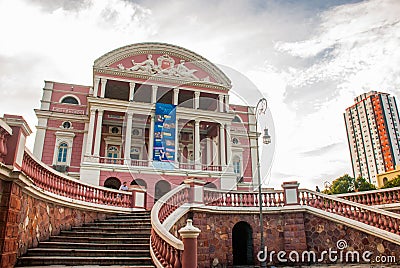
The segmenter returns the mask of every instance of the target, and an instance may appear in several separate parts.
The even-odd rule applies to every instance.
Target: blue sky
[[[164,42],[182,46],[198,53],[215,63],[227,66],[247,76],[268,100],[274,126],[270,123],[275,144],[267,147],[262,154],[274,155],[271,172],[266,179],[267,186],[278,187],[285,180],[299,180],[302,187],[313,188],[346,173],[352,173],[342,113],[358,94],[372,90],[387,92],[399,98],[400,71],[400,18],[400,2],[396,0],[346,1],[167,1],[160,0],[144,1],[100,0],[93,1],[61,0],[0,0],[0,17],[2,41],[0,45],[0,114],[7,113],[22,114],[33,128],[37,122],[33,110],[39,107],[44,80],[91,85],[93,61],[108,51],[132,43],[150,41]],[[244,96],[247,87],[238,83],[233,87],[236,93]],[[256,105],[255,101],[245,96],[248,105]],[[270,162],[265,161],[261,164],[267,169]]]

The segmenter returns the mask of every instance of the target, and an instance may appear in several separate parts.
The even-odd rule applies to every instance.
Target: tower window
[[[69,96],[65,97],[64,97],[61,102],[61,103],[72,104],[78,105],[79,104],[78,100],[75,97]]]
[[[57,159],[59,163],[65,163],[67,162],[66,158],[67,160],[68,144],[64,142],[60,144],[58,148],[58,157]]]

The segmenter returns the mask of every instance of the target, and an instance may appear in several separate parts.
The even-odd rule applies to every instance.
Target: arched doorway
[[[115,189],[117,189],[118,190],[121,185],[121,181],[118,178],[114,177],[110,177],[106,179],[104,183],[104,187]]]
[[[147,183],[142,179],[137,179],[133,180],[130,184],[131,185],[139,185],[141,188],[146,189],[147,189]]]
[[[232,230],[232,235],[233,257],[233,265],[250,265],[254,264],[253,253],[253,235],[251,226],[246,222],[243,221],[236,223]]]
[[[157,182],[155,186],[155,191],[154,202],[156,202],[158,200],[165,194],[171,190],[171,186],[170,183],[164,180],[161,180]]]

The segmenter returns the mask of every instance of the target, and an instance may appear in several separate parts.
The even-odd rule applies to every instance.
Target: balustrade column
[[[158,86],[156,85],[152,85],[152,90],[151,99],[151,103],[156,103],[157,101],[157,92]]]
[[[173,103],[174,105],[178,105],[179,97],[179,88],[175,88],[174,91],[173,99]]]
[[[196,91],[195,93],[194,91],[194,109],[199,109],[200,101],[200,92]]]
[[[107,79],[103,78],[101,78],[101,86],[100,97],[103,98],[104,98],[105,94]]]
[[[223,124],[220,124],[220,130],[219,134],[220,138],[220,164],[221,166],[225,166],[226,165],[225,152],[226,151],[225,148],[226,143],[225,138],[225,129]]]
[[[200,169],[201,168],[200,153],[200,121],[196,120],[195,123],[195,131],[194,148],[194,159],[195,161],[196,169]]]
[[[132,102],[134,98],[134,94],[135,86],[136,85],[135,82],[130,82],[129,84],[130,88],[129,95],[129,101]]]
[[[98,110],[97,122],[96,127],[96,134],[94,148],[94,156],[99,157],[100,148],[101,140],[102,124],[103,114],[103,110]]]
[[[182,253],[182,267],[189,268],[196,268],[198,267],[197,256],[197,238],[201,231],[200,229],[192,225],[192,221],[193,220],[189,219],[187,221],[187,225],[178,231],[182,237],[182,239],[184,246],[184,250]]]
[[[150,121],[149,141],[148,150],[148,155],[149,165],[151,165],[151,161],[153,160],[153,156],[154,138],[154,115],[150,115],[151,120]]]
[[[90,111],[89,127],[87,136],[86,147],[86,155],[92,155],[92,147],[94,136],[94,126],[95,122],[96,110],[92,109]]]
[[[130,157],[131,143],[132,127],[132,123],[133,113],[131,112],[127,112],[126,115],[127,120],[126,122],[125,137],[124,156],[125,160],[125,164],[130,165]]]
[[[93,96],[96,97],[98,97],[98,92],[100,80],[100,78],[96,77],[95,76],[94,81]]]

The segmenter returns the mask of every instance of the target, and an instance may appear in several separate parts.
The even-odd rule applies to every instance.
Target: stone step
[[[60,235],[63,236],[81,236],[88,237],[86,236],[95,237],[114,237],[115,239],[124,238],[141,237],[145,237],[149,238],[150,236],[150,230],[145,230],[144,232],[138,233],[118,232],[111,232],[91,231],[86,230],[82,231],[79,231],[75,230],[73,231],[61,231]]]
[[[97,243],[101,244],[102,243],[109,244],[113,243],[119,244],[117,243],[124,244],[136,244],[134,243],[140,244],[149,243],[149,236],[141,237],[121,237],[117,238],[113,237],[105,237],[73,236],[52,236],[49,241],[54,242],[62,242],[69,243],[67,242],[76,243]]]
[[[96,223],[92,223],[83,225],[82,227],[101,227],[120,228],[151,228],[151,223],[149,222],[98,222]]]
[[[80,249],[78,248],[74,249],[52,248],[44,248],[38,247],[40,248],[33,248],[28,250],[26,256],[51,256],[58,257],[56,256],[73,257],[89,257],[87,258],[96,257],[105,257],[110,256],[111,253],[113,257],[150,257],[150,253],[149,249],[142,250],[124,249],[112,250],[112,251],[105,249],[106,250],[96,249]]]
[[[109,257],[111,256],[103,257],[93,257],[89,258],[85,257],[81,257],[47,256],[25,256],[19,258],[17,266],[21,266],[48,265],[101,265],[101,266],[108,265],[128,265],[132,267],[155,267],[152,262],[150,257]]]
[[[78,242],[74,243],[70,241],[66,243],[54,242],[50,241],[46,241],[44,242],[40,242],[39,244],[39,248],[50,248],[73,249],[99,249],[104,250],[106,249],[111,250],[118,249],[123,249],[136,250],[136,249],[143,250],[147,250],[148,252],[150,245],[148,240],[147,242],[149,243],[126,243],[122,244],[118,243],[90,243]]]
[[[98,226],[89,227],[83,226],[85,227],[73,227],[72,226],[71,231],[82,232],[96,232],[109,233],[107,232],[115,233],[136,234],[141,234],[143,233],[150,234],[151,228],[149,227],[139,227],[121,228],[117,228],[114,226],[110,226],[106,227]]]

